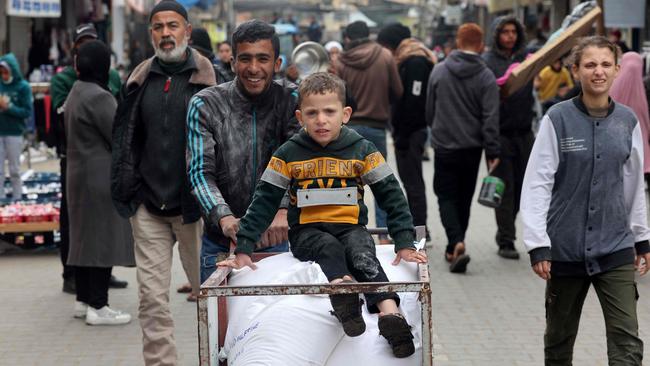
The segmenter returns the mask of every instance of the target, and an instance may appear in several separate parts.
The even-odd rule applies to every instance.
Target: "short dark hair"
[[[315,94],[335,93],[345,108],[346,104],[346,89],[344,81],[337,76],[327,72],[318,72],[308,76],[308,77],[301,81],[298,91],[299,96],[298,99],[298,108],[300,109],[304,97]]]
[[[411,32],[409,28],[405,26],[400,23],[393,23],[388,25],[381,29],[377,36],[377,42],[382,45],[395,51],[403,40],[411,37]]]
[[[280,47],[279,37],[277,35],[273,26],[258,19],[253,19],[240,24],[233,33],[232,38],[232,43],[233,57],[236,57],[238,44],[246,42],[249,43],[253,43],[262,40],[270,40],[272,44],[275,53],[274,58],[276,59],[279,57]]]
[[[602,36],[591,36],[585,37],[579,40],[578,44],[574,46],[569,57],[569,64],[573,66],[579,66],[584,51],[587,47],[606,48],[610,50],[614,56],[615,63],[617,64],[621,53],[620,47],[615,43],[611,41],[607,38]]]
[[[344,32],[346,37],[352,40],[356,40],[370,37],[369,36],[369,29],[367,25],[364,21],[359,20],[349,24],[346,28]]]
[[[226,40],[219,42],[216,44],[218,50],[218,48],[222,47],[221,46],[225,44],[226,45],[228,45],[232,50],[232,46],[230,42],[231,41]]]

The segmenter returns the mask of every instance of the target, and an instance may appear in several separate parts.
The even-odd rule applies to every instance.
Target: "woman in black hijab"
[[[128,221],[121,218],[113,207],[110,194],[111,138],[113,121],[117,104],[108,87],[110,60],[110,51],[104,43],[95,40],[81,45],[75,60],[75,68],[78,74],[78,79],[73,86],[66,101],[64,114],[67,145],[67,198],[70,226],[70,250],[67,265],[76,266],[76,282],[77,296],[73,316],[86,319],[86,323],[92,325],[112,325],[129,323],[132,317],[128,314],[111,309],[108,305],[108,287],[113,265],[134,266],[133,239]]]

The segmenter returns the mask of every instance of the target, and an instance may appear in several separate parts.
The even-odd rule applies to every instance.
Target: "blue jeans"
[[[216,243],[211,240],[204,234],[202,238],[201,259],[201,283],[205,282],[216,269],[216,265],[219,255],[225,253],[229,253],[230,248]],[[255,252],[285,252],[289,251],[289,242],[285,241],[277,245],[257,250]]]
[[[349,127],[374,144],[382,155],[387,159],[386,132],[384,129],[375,128],[362,125],[349,125]],[[387,215],[385,211],[379,208],[376,198],[375,201],[375,212],[376,228],[383,228],[387,226]]]

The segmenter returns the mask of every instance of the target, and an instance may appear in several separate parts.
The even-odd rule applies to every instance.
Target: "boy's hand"
[[[648,271],[650,268],[650,253],[644,253],[646,254],[641,254],[636,256],[635,261],[635,266],[641,276],[645,275]]]
[[[413,248],[403,248],[398,251],[396,255],[395,259],[392,263],[392,265],[398,265],[402,259],[408,262],[427,263],[428,259],[425,252],[417,251]]]
[[[234,259],[227,259],[223,261],[217,263],[217,266],[225,266],[230,267],[234,269],[240,269],[246,266],[249,267],[253,270],[257,269],[256,265],[252,262],[251,258],[248,254],[238,253]]]
[[[545,280],[549,280],[551,277],[551,272],[550,274],[551,266],[551,261],[545,260],[546,261],[542,261],[535,263],[532,267],[533,271],[541,278]]]
[[[281,243],[284,241],[288,240],[288,230],[287,209],[279,209],[275,216],[273,221],[267,230],[263,233],[261,237],[261,241],[257,244],[256,248],[258,249],[273,246]]]
[[[224,235],[229,238],[235,242],[237,241],[236,236],[239,229],[239,221],[241,220],[231,215],[222,217],[219,221],[219,224]]]

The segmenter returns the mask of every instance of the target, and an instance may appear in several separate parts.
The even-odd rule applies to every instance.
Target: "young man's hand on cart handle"
[[[255,246],[259,249],[274,246],[288,240],[288,232],[287,209],[280,208],[277,212],[271,224],[267,230],[262,234],[260,242]]]
[[[241,253],[236,254],[234,258],[230,258],[223,261],[217,263],[217,266],[225,266],[230,267],[234,269],[240,269],[244,267],[249,267],[253,270],[256,270],[257,268],[249,255]]]
[[[643,254],[638,254],[635,259],[635,266],[637,269],[640,275],[642,276],[646,274],[650,268],[650,253],[647,253]]]
[[[398,265],[402,259],[408,262],[414,262],[422,264],[428,262],[428,258],[425,252],[420,251],[424,246],[426,239],[422,239],[419,243],[416,244],[415,248],[404,248],[399,250],[396,255],[395,259],[392,263],[392,265]]]
[[[230,215],[222,217],[219,221],[219,224],[224,235],[232,240],[236,243],[236,235],[239,229],[239,223],[240,219]]]

